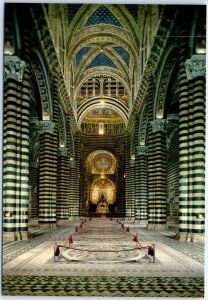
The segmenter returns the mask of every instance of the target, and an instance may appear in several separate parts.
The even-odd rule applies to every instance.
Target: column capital
[[[134,159],[130,159],[129,164],[130,167],[134,167],[135,165],[135,160]]]
[[[39,121],[39,132],[40,134],[47,133],[53,134],[54,132],[55,123],[51,121]]]
[[[138,156],[145,155],[143,156],[148,156],[148,147],[146,146],[138,146],[137,149],[137,154]]]
[[[162,132],[166,133],[167,131],[167,120],[165,119],[156,119],[150,122],[152,126],[152,131],[155,132]]]
[[[76,162],[74,159],[72,161],[71,159],[69,160],[70,168],[75,168]]]
[[[185,62],[185,69],[187,77],[187,80],[191,80],[197,77],[201,76],[205,77],[206,75],[206,59],[205,55],[194,55],[190,58],[192,59],[187,59]]]
[[[8,80],[9,78],[14,79],[17,81],[22,82],[24,70],[26,65],[25,61],[21,60],[16,56],[5,56],[4,59],[4,81]]]
[[[29,166],[30,167],[34,168],[38,168],[39,166],[39,162],[37,161],[30,161]]]
[[[57,150],[57,154],[59,158],[61,156],[66,157],[68,153],[68,149],[65,147],[59,147]]]

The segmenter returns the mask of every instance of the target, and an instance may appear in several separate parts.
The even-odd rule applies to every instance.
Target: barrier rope
[[[133,241],[138,243],[136,248],[132,248],[115,250],[112,249],[108,250],[100,249],[102,250],[89,249],[85,249],[81,248],[71,247],[70,244],[73,244],[73,238],[71,234],[68,237],[67,241],[62,245],[57,245],[59,244],[55,243],[54,248],[54,262],[56,257],[60,255],[60,248],[62,248],[69,249],[77,251],[97,252],[103,253],[104,252],[111,252],[115,253],[122,252],[134,251],[139,249],[140,250],[148,250],[148,255],[152,256],[153,258],[153,262],[155,262],[155,246],[153,243],[152,246],[142,246],[140,242],[136,233],[133,237]],[[129,227],[124,228],[124,224],[122,224],[122,228],[126,231],[125,232],[130,234],[130,232]],[[75,231],[74,233],[78,232],[78,226],[75,227]],[[80,228],[82,228],[84,223],[83,220],[81,224],[80,223]],[[122,239],[125,237],[118,237],[116,238],[112,238],[115,239]],[[107,238],[101,238],[103,239],[109,239],[109,237],[105,237]],[[67,244],[68,242],[69,246],[67,248]],[[101,239],[100,238],[96,238],[99,239]]]

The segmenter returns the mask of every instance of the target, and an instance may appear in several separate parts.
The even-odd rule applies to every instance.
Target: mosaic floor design
[[[204,245],[177,241],[173,238],[175,233],[169,230],[160,231],[148,230],[144,228],[131,228],[130,233],[126,232],[117,221],[93,219],[81,225],[80,222],[67,222],[54,229],[48,230],[34,229],[33,238],[27,241],[10,242],[3,245],[3,276],[2,287],[3,295],[66,296],[100,296],[147,297],[203,297],[204,285]],[[114,263],[107,257],[104,263],[101,258],[90,262],[86,254],[86,261],[74,261],[66,259],[63,255],[58,257],[54,261],[54,249],[55,243],[64,244],[70,234],[73,234],[73,247],[101,249],[107,248],[114,249],[123,249],[136,247],[131,237],[137,234],[142,245],[148,245],[155,244],[156,254],[156,262],[152,264],[147,253],[137,260]]]
[[[164,277],[131,277],[93,276],[80,276],[78,277],[66,276],[3,276],[3,295],[16,295],[49,296],[99,296],[112,297],[112,296],[123,297],[191,297],[189,298],[203,297],[204,284],[202,278],[185,277],[181,278],[174,277],[170,278]]]

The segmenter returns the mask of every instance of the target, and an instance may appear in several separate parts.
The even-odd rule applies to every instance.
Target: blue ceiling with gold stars
[[[85,24],[84,27],[93,26],[91,25],[106,24],[113,25],[119,27],[123,27],[120,23],[110,11],[103,5],[101,5],[92,15]]]

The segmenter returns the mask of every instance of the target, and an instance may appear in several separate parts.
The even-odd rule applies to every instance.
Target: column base
[[[55,223],[39,223],[38,226],[40,229],[46,229],[57,228],[57,224]]]
[[[135,220],[135,218],[133,217],[125,217],[125,221],[130,222],[134,222]]]
[[[203,234],[188,233],[184,233],[178,232],[175,237],[175,239],[179,240],[180,241],[192,242],[197,243],[204,243],[205,241],[205,235]]]
[[[135,224],[146,225],[148,224],[148,220],[135,220],[134,224],[135,222]]]
[[[14,241],[27,240],[30,238],[32,238],[32,233],[28,231],[24,231],[26,232],[3,232],[3,243]]]
[[[168,225],[166,224],[148,224],[147,227],[147,229],[156,230],[161,230],[168,229]]]
[[[204,244],[205,242],[205,234],[202,234],[192,233],[191,238],[191,242],[197,243],[201,243]]]
[[[3,232],[3,243],[14,241],[17,241],[18,239],[16,232]]]
[[[69,216],[69,218],[67,218],[71,221],[80,221],[80,217],[78,216]]]

